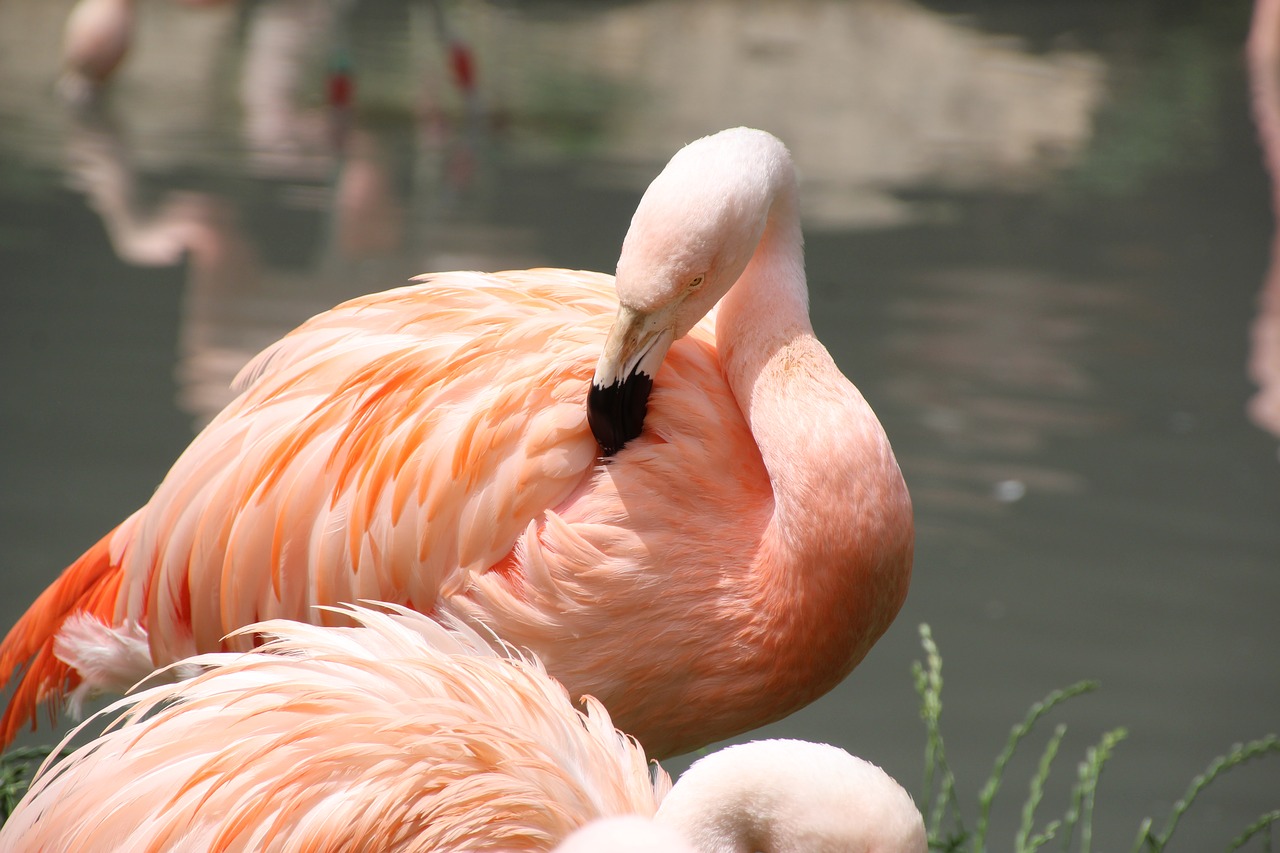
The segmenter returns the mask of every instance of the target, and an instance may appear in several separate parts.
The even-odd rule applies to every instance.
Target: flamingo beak
[[[662,310],[646,314],[621,305],[604,347],[587,398],[588,423],[605,456],[611,456],[641,432],[654,377],[674,339],[673,311]]]

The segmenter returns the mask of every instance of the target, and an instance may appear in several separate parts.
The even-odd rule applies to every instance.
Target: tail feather
[[[66,619],[74,613],[87,612],[109,624],[113,619],[116,601],[122,578],[119,561],[111,560],[110,543],[114,529],[67,568],[57,580],[41,594],[0,643],[0,687],[5,686],[18,675],[19,679],[0,719],[0,750],[5,749],[28,720],[35,729],[39,705],[47,702],[51,721],[55,717],[58,704],[79,683],[79,677],[69,665],[57,657],[54,651],[54,640]]]

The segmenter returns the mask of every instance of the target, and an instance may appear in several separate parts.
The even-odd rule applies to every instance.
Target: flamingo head
[[[828,853],[855,851],[862,853],[928,853],[927,834],[921,814],[906,791],[881,768],[831,745],[792,740],[762,740],[731,746],[701,758],[686,770],[660,805],[654,820],[677,830],[698,850]]]
[[[781,142],[767,132],[737,127],[698,140],[681,149],[648,188],[638,206],[622,248],[615,279],[620,306],[596,368],[588,399],[588,422],[606,457],[640,433],[653,380],[671,344],[690,330],[726,294],[748,266],[765,231],[779,185],[795,181],[790,156]]]

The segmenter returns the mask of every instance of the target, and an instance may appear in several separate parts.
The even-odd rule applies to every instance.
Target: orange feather
[[[0,683],[8,682],[18,674],[19,680],[0,722],[0,744],[8,744],[29,718],[34,727],[37,706],[50,695],[62,696],[79,682],[79,677],[69,665],[54,655],[53,640],[68,616],[76,612],[86,612],[104,621],[112,620],[121,581],[119,565],[111,559],[110,545],[114,530],[68,567],[57,580],[41,594],[0,643]],[[131,523],[126,521],[117,531]]]

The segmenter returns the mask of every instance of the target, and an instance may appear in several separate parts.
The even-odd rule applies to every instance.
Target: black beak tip
[[[605,457],[611,456],[641,432],[647,409],[647,401],[652,388],[652,379],[646,374],[638,372],[608,386],[592,385],[588,394],[587,407],[588,423]]]

